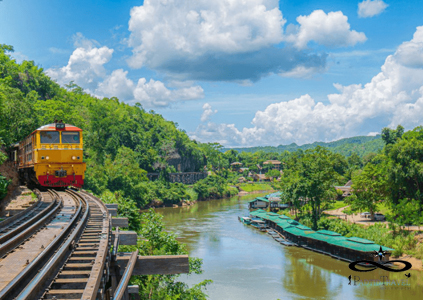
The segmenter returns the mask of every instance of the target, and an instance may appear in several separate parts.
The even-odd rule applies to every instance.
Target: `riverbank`
[[[415,270],[408,270],[411,274],[410,289],[416,292],[415,296],[404,290],[390,290],[388,294],[382,289],[365,285],[348,285],[348,276],[352,274],[347,263],[300,247],[287,247],[280,244],[267,234],[239,222],[238,216],[246,216],[248,212],[248,203],[259,195],[253,194],[244,196],[197,202],[193,207],[161,208],[155,211],[163,215],[167,230],[174,232],[178,240],[186,244],[189,255],[203,259],[203,275],[181,275],[180,280],[192,286],[205,279],[210,279],[214,282],[206,287],[210,299],[240,299],[245,300],[268,299],[339,299],[346,295],[348,300],[376,300],[380,299],[395,300],[400,299],[419,300],[418,291],[423,288],[423,283],[419,280],[421,273]],[[404,276],[404,272],[395,273],[381,270],[357,274],[362,282],[383,276],[389,276],[389,280],[401,280]]]
[[[367,218],[362,217],[360,214],[356,214],[348,215],[342,211],[349,206],[345,207],[339,208],[334,210],[330,210],[324,211],[327,215],[338,218],[341,220],[351,224],[355,224],[360,225],[367,228],[376,224],[384,224],[385,228],[388,228],[388,221],[372,221]],[[410,262],[413,270],[423,271],[423,260],[413,256],[409,254],[403,254],[399,257],[391,256],[389,260],[394,260],[398,259]],[[419,234],[414,237],[417,241],[415,247],[416,250],[423,246],[423,234]],[[403,229],[404,230],[417,232],[422,230],[417,226],[410,226]],[[402,266],[402,264],[398,263],[393,263],[399,266]]]

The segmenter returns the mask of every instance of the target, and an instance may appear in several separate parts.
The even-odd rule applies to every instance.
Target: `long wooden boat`
[[[251,219],[250,217],[238,217],[239,221],[240,221],[245,224],[250,225],[252,220]]]
[[[266,224],[266,222],[262,220],[258,219],[252,219],[251,222],[251,226],[253,226],[261,231],[267,231],[265,230],[269,227]]]

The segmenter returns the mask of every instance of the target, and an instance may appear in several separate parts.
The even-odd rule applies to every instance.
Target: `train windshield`
[[[41,143],[46,144],[60,143],[60,133],[57,131],[40,131],[40,133]]]
[[[76,143],[80,143],[80,137],[79,132],[62,132],[62,142],[63,144]]]

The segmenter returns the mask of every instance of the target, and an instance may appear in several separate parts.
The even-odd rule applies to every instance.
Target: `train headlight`
[[[49,156],[46,156],[46,160],[49,160]]]
[[[76,160],[76,156],[72,156],[72,160]]]

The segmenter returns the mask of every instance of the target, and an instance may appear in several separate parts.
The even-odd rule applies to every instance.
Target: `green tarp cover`
[[[262,197],[258,197],[248,202],[253,202],[257,200],[264,201],[264,202],[268,202],[270,201],[266,198]]]
[[[296,226],[296,228],[303,230],[312,230],[312,229],[304,225],[303,225],[299,224],[301,225]]]
[[[312,230],[304,230],[297,228],[293,226],[292,227],[288,227],[285,229],[284,229],[285,231],[294,235],[299,236],[307,237],[312,234],[316,232]]]
[[[256,216],[263,215],[261,214],[265,213],[267,212],[261,209],[258,209],[258,210],[250,212],[250,215]]]
[[[346,248],[356,250],[356,251],[367,252],[379,251],[380,245],[376,244],[372,242],[372,244],[365,244],[357,242],[351,240],[351,238],[348,238],[343,240],[339,239],[340,240],[331,241],[330,244],[332,244]],[[385,251],[393,251],[394,249],[383,246],[382,245],[382,250]]]
[[[279,218],[282,219],[290,219],[288,220],[292,219],[288,217],[289,216],[284,215],[280,215]]]
[[[337,236],[323,234],[319,231],[308,237],[319,241],[323,241],[327,243],[332,244],[337,241],[344,240],[348,239],[347,238],[338,234]]]
[[[340,236],[342,235],[338,233],[333,231],[325,230],[318,230],[317,233],[318,233],[331,236]]]
[[[368,252],[379,251],[380,245],[376,244],[372,241],[356,237],[347,238],[335,232],[326,230],[320,230],[316,232],[292,219],[283,215],[274,215],[274,213],[269,213],[264,210],[260,209],[250,213],[250,215],[264,219],[273,221],[285,231],[294,235],[305,237],[325,242],[345,248],[363,252]],[[393,251],[394,249],[382,246],[382,251]]]
[[[291,219],[291,220],[286,221],[292,225],[302,225],[300,223],[296,221]]]
[[[347,239],[350,241],[351,241],[363,244],[374,244],[374,242],[366,239],[355,237],[351,237]]]
[[[279,214],[272,212],[268,212],[267,215],[272,216],[279,216]]]

